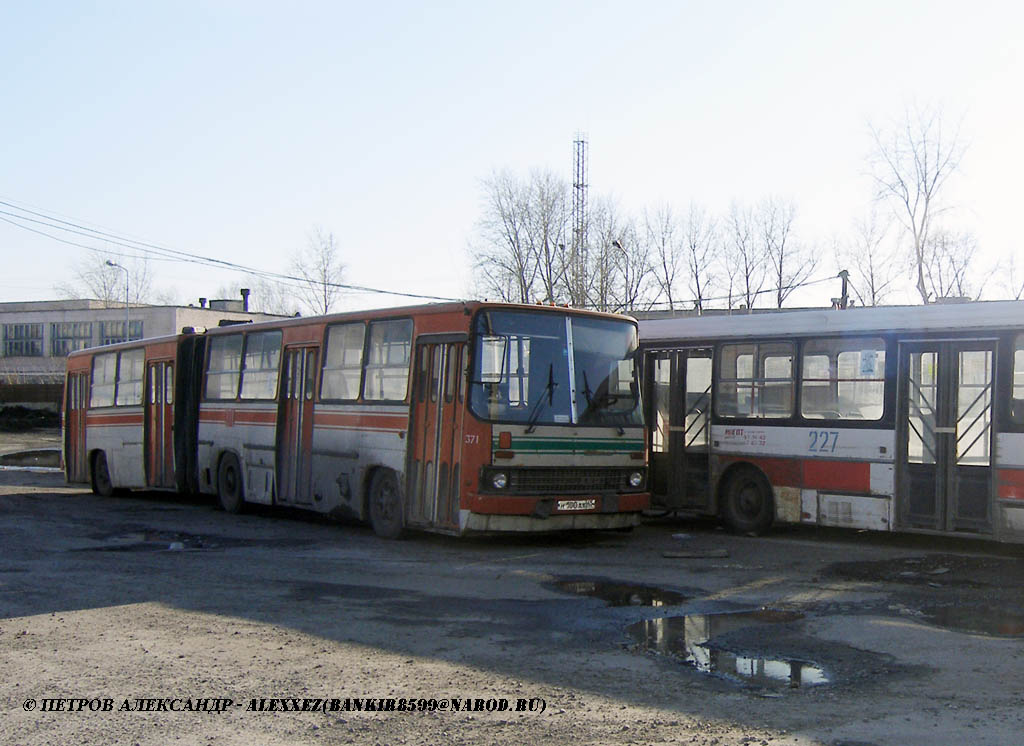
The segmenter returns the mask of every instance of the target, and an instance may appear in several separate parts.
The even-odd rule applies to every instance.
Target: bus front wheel
[[[227,453],[222,457],[218,470],[218,501],[223,510],[229,513],[239,513],[243,507],[244,495],[241,472],[237,457],[233,454]]]
[[[93,459],[92,466],[91,485],[93,493],[99,496],[106,497],[112,496],[114,490],[106,458],[104,452],[101,451],[96,453]]]
[[[759,472],[749,467],[738,469],[729,476],[723,495],[722,516],[728,526],[737,533],[755,535],[763,533],[771,526],[774,518],[774,503],[770,486]]]
[[[394,473],[386,469],[380,469],[373,476],[370,484],[369,495],[369,513],[371,526],[378,536],[388,539],[399,539],[404,532],[403,500],[397,479]]]

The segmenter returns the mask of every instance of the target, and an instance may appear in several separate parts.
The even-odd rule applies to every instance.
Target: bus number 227
[[[837,445],[839,432],[835,431],[809,431],[810,442],[808,451],[816,453],[830,453],[835,452]]]

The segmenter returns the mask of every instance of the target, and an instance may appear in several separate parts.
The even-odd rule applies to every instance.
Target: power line
[[[307,285],[311,282],[302,277],[262,269],[120,236],[114,233],[93,229],[81,224],[61,219],[40,211],[27,209],[9,201],[0,200],[0,204],[19,212],[15,213],[0,210],[1,220],[24,230],[39,234],[51,239],[97,253],[110,253],[98,248],[67,240],[17,222],[22,220],[95,240],[99,240],[142,253],[144,255],[128,255],[132,258],[151,259],[187,263],[245,272],[260,277],[294,284]],[[396,291],[346,283],[316,282],[322,285],[357,292],[390,295],[427,300],[460,301],[465,299]],[[34,215],[42,221],[25,216]]]

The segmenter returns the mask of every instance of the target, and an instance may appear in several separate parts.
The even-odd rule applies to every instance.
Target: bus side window
[[[1018,335],[1015,340],[1013,362],[1012,391],[1010,409],[1010,416],[1015,424],[1024,424],[1024,335]]]
[[[91,388],[90,393],[90,408],[113,406],[116,381],[117,359],[117,352],[96,355],[93,359]]]

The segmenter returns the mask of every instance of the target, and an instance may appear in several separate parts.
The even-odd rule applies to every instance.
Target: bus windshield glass
[[[474,330],[474,368],[471,380],[470,406],[478,417],[491,421],[524,423],[532,426],[573,424],[609,426],[642,425],[634,358],[637,347],[636,328],[631,322],[542,312],[493,310],[478,313]]]

